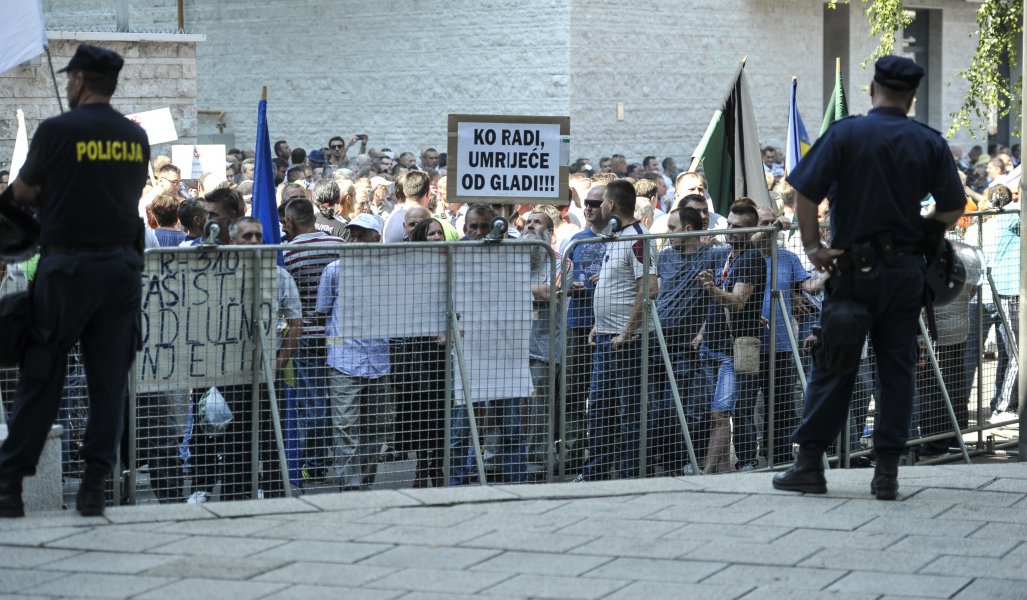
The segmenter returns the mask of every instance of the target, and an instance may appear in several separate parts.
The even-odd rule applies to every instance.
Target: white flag
[[[16,178],[27,157],[28,149],[28,143],[23,111],[19,108],[16,113],[18,126],[14,148],[11,159],[11,165],[9,177],[9,181],[13,182]]]
[[[47,43],[46,31],[41,0],[4,0],[4,17],[0,21],[0,74],[41,54],[44,50]]]

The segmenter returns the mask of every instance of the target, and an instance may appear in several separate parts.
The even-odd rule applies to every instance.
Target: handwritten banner
[[[142,279],[141,349],[136,361],[138,391],[143,392],[252,382],[257,339],[255,333],[263,336],[262,345],[268,352],[274,352],[274,329],[277,324],[275,255],[266,253],[256,260],[252,254],[213,250],[197,252],[148,252]]]

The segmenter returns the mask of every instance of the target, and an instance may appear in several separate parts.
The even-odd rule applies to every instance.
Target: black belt
[[[133,245],[126,243],[119,244],[95,245],[63,245],[49,244],[42,247],[42,254],[72,254],[95,253],[105,253],[128,250],[134,250]]]

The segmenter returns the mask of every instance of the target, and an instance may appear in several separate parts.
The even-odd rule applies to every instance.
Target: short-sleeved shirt
[[[317,295],[316,309],[320,314],[330,314],[326,327],[327,365],[347,376],[374,379],[387,375],[390,371],[389,338],[369,339],[342,339],[339,335],[339,314],[336,300],[340,277],[339,262],[335,261],[328,265],[323,272]]]
[[[915,244],[922,239],[921,201],[929,194],[933,195],[939,212],[959,210],[966,202],[950,149],[939,133],[911,119],[900,109],[880,107],[872,110],[865,116],[847,118],[836,122],[818,140],[786,179],[802,195],[814,202],[829,197],[832,240],[832,248],[849,249],[853,244],[870,241],[880,232],[890,232],[895,244]]]
[[[529,358],[537,360],[550,361],[550,344],[552,340],[556,358],[551,362],[560,363],[560,348],[559,344],[560,324],[556,322],[556,328],[551,336],[550,327],[551,310],[556,306],[553,302],[533,301],[529,342]],[[543,261],[543,266],[531,275],[531,285],[540,285],[548,287],[551,283],[551,273],[549,261]]]
[[[766,270],[766,283],[761,316],[769,321],[770,317],[770,306],[773,301],[776,313],[775,337],[776,341],[775,350],[779,352],[790,350],[790,345],[786,326],[791,327],[792,311],[792,291],[796,289],[799,284],[810,277],[797,255],[786,249],[778,249],[777,273],[777,289],[781,290],[787,310],[786,314],[782,312],[779,304],[771,296],[771,260],[769,256],[765,258]],[[767,340],[764,340],[764,349],[769,348]]]
[[[727,257],[714,274],[714,280],[718,288],[731,292],[738,283],[752,284],[753,289],[741,310],[731,311],[729,324],[725,305],[715,299],[710,299],[704,341],[711,350],[726,351],[731,348],[734,339],[742,336],[759,337],[761,330],[760,319],[766,284],[766,262],[758,250],[750,247],[731,257]]]
[[[567,318],[567,326],[573,328],[590,328],[594,325],[593,300],[595,285],[589,281],[590,277],[599,273],[606,250],[605,245],[601,243],[583,243],[575,245],[571,250],[571,254],[567,255],[565,251],[569,244],[579,239],[594,238],[599,236],[589,229],[576,234],[569,239],[566,246],[560,249],[561,254],[572,263],[572,281],[584,282],[584,288],[581,295],[571,296],[568,301]]]
[[[133,245],[142,234],[142,223],[138,214],[138,200],[146,182],[150,148],[144,130],[105,103],[83,105],[40,123],[33,137],[25,163],[18,176],[26,185],[42,187],[40,200],[41,244],[99,246],[120,244]]]
[[[304,335],[320,337],[324,336],[323,320],[316,311],[316,301],[322,274],[327,265],[338,259],[340,251],[337,246],[343,243],[343,239],[320,231],[297,235],[288,244],[297,248],[287,250],[282,254],[285,267],[294,278],[298,287],[304,315]],[[334,250],[324,246],[335,246]]]
[[[730,246],[705,244],[688,253],[684,253],[673,247],[669,246],[660,252],[657,263],[659,278],[659,290],[656,302],[657,314],[664,330],[678,329],[693,338],[698,333],[709,309],[709,297],[698,280],[699,273],[706,270],[715,272],[722,267],[730,250]]]
[[[617,241],[606,242],[604,258],[595,292],[593,304],[597,333],[615,335],[623,333],[628,324],[637,295],[637,280],[646,275],[656,275],[655,249],[650,241]],[[637,221],[627,225],[615,233],[616,237],[648,234],[648,230]],[[644,244],[649,244],[648,265],[643,264],[645,253]]]
[[[1007,212],[992,217],[983,224],[988,264],[991,268],[996,291],[1001,297],[1018,296],[1020,292],[1021,263],[1020,250],[1020,212]],[[1009,209],[1017,207],[1019,202],[1005,207]]]
[[[176,247],[182,244],[186,239],[186,235],[183,231],[164,229],[155,229],[154,233],[159,243],[160,247]]]

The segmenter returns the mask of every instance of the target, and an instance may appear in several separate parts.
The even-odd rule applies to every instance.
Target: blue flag
[[[261,99],[258,104],[256,148],[254,171],[254,183],[252,193],[252,216],[261,222],[263,233],[264,244],[280,244],[282,240],[278,215],[275,188],[275,166],[272,162],[271,150],[266,116],[267,100]],[[283,259],[279,251],[278,256],[279,265],[283,265]]]
[[[801,159],[811,146],[804,124],[798,111],[796,101],[797,79],[793,78],[791,88],[788,117],[786,150],[785,159],[786,172],[791,173]]]

